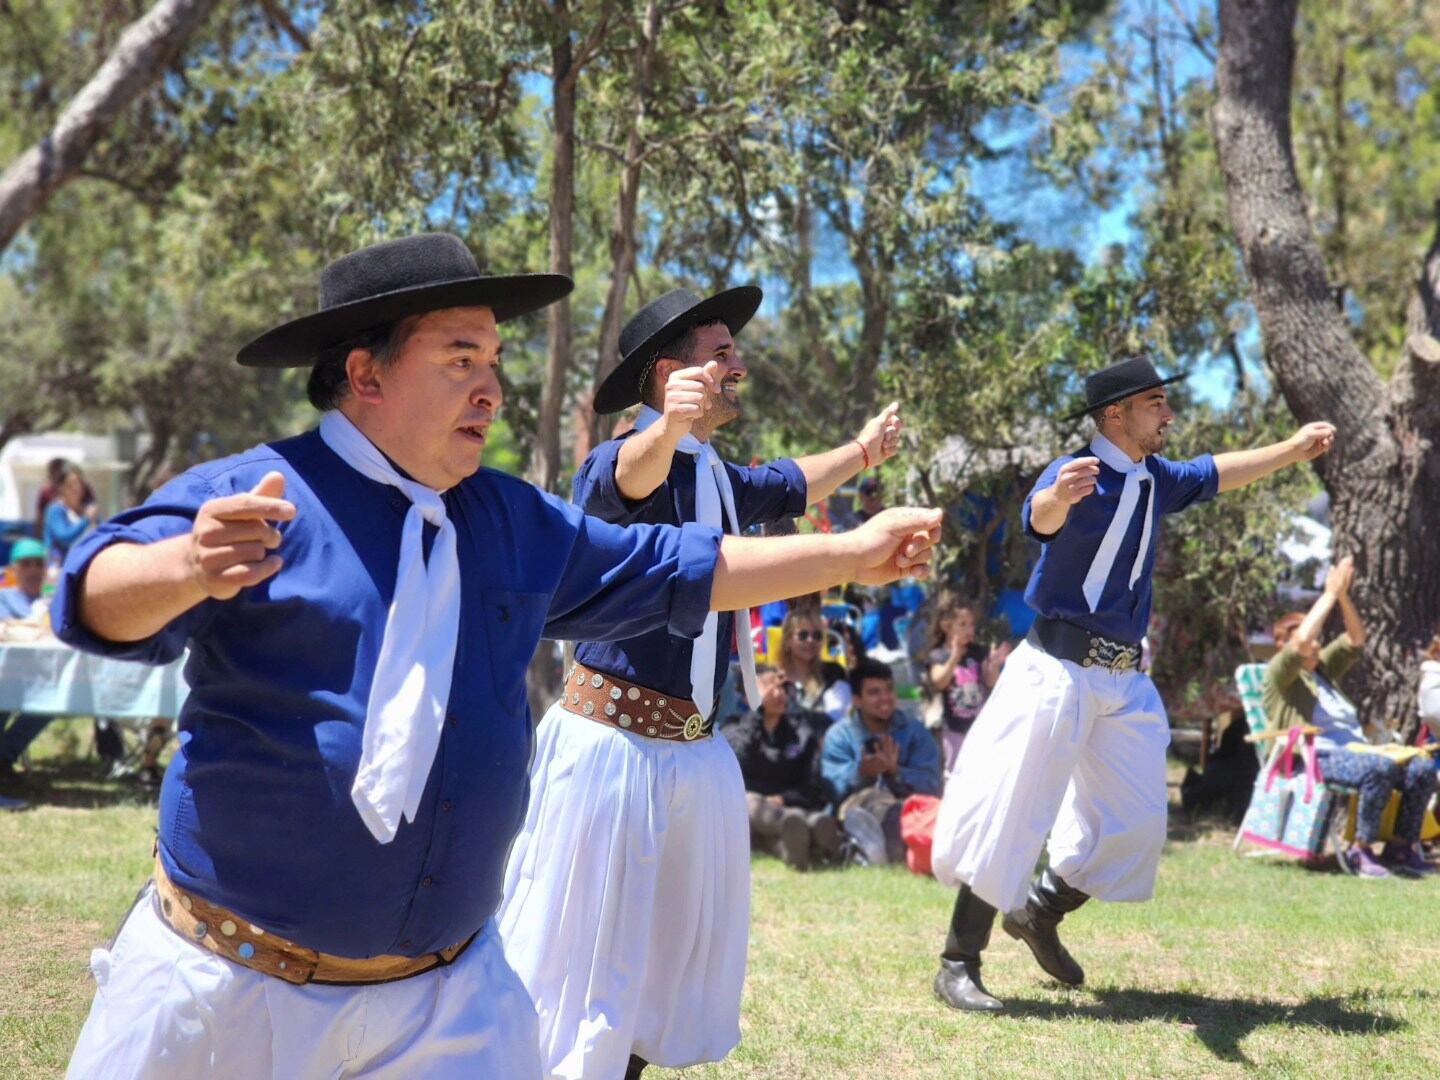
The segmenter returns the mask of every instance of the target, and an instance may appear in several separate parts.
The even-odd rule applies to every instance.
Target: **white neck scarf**
[[[731,534],[739,533],[732,486],[724,465],[708,441],[703,443],[691,435],[686,435],[677,446],[678,451],[694,457],[696,462],[695,516],[698,524],[726,528],[721,515],[722,505]],[[706,618],[701,635],[693,643],[691,669],[692,699],[702,716],[708,717],[713,708],[715,667],[717,658],[718,614],[712,610]],[[736,637],[744,687],[750,708],[758,708],[761,700],[755,670],[754,651],[749,608],[735,613]],[[636,432],[644,431],[660,419],[661,414],[648,405],[642,407],[635,424]]]
[[[350,420],[337,411],[324,413],[319,430],[322,439],[341,459],[365,477],[397,488],[412,502],[404,522],[394,591],[367,705],[361,757],[350,796],[365,823],[380,844],[393,841],[402,817],[414,822],[439,742],[451,687],[460,613],[460,581],[456,535],[439,492],[402,476]],[[427,565],[423,552],[423,528],[426,521],[439,528]]]
[[[1090,446],[1091,453],[1107,466],[1124,475],[1124,483],[1118,505],[1084,580],[1082,590],[1092,613],[1096,610],[1138,503],[1141,480],[1149,481],[1140,543],[1128,579],[1128,585],[1132,590],[1142,571],[1151,538],[1154,491],[1154,480],[1143,460],[1135,463],[1122,451],[1102,435],[1096,434]]]

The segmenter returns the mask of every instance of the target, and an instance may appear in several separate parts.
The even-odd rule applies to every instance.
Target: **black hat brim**
[[[1130,389],[1090,404],[1063,417],[1062,421],[1066,422],[1080,418],[1089,414],[1097,409],[1104,408],[1138,394],[1188,378],[1188,373],[1181,373],[1149,383],[1138,388]]]
[[[722,291],[679,314],[660,326],[626,355],[600,386],[594,397],[593,408],[599,415],[617,412],[640,402],[639,380],[645,366],[660,347],[693,326],[718,320],[724,322],[732,335],[738,334],[753,317],[763,298],[763,290],[751,284]]]
[[[292,320],[263,333],[243,347],[236,358],[244,366],[267,367],[310,366],[319,350],[338,344],[371,327],[380,326],[408,316],[459,307],[490,307],[498,324],[536,311],[567,296],[573,289],[573,281],[564,275],[546,274],[515,275],[467,278],[433,283],[379,294]]]

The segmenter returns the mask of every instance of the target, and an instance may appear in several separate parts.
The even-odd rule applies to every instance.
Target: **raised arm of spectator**
[[[1312,460],[1329,451],[1334,442],[1335,427],[1327,422],[1313,422],[1305,425],[1289,438],[1278,443],[1254,449],[1219,454],[1214,457],[1218,478],[1218,491],[1224,492],[1243,487],[1272,473],[1285,466]]]
[[[1350,594],[1350,587],[1353,582],[1353,559],[1347,556],[1339,563],[1346,568],[1344,586],[1337,596],[1337,602],[1341,612],[1346,634],[1351,645],[1357,650],[1364,647],[1366,640],[1366,632],[1364,624]]]
[[[903,426],[898,402],[892,402],[877,415],[869,420],[855,438],[828,452],[797,458],[796,463],[806,479],[808,503],[815,504],[827,498],[846,482],[868,467],[876,467],[898,454]]]

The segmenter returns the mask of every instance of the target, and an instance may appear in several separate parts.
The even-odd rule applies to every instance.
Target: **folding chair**
[[[1246,740],[1254,745],[1264,773],[1283,748],[1282,738],[1289,733],[1270,729],[1263,705],[1264,664],[1253,663],[1237,666],[1235,680],[1251,735]],[[1327,831],[1327,846],[1342,871],[1353,874],[1354,869],[1344,854],[1354,842],[1359,796],[1358,787],[1326,780],[1323,785],[1336,796]],[[1394,838],[1393,829],[1400,801],[1400,792],[1394,792],[1382,819],[1380,841],[1388,841]],[[1421,835],[1422,840],[1430,840],[1440,835],[1440,827],[1433,812],[1427,812]],[[1246,827],[1243,821],[1232,848],[1238,851]],[[1301,729],[1306,738],[1312,738],[1319,730],[1308,726]],[[1262,744],[1271,741],[1274,745],[1267,755]],[[1420,749],[1427,754],[1433,752],[1434,746]],[[1375,747],[1373,752],[1384,753],[1386,748]]]

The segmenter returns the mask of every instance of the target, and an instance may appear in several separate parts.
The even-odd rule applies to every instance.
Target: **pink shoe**
[[[1390,876],[1388,871],[1372,854],[1368,846],[1357,844],[1351,847],[1346,856],[1354,873],[1358,876],[1377,879]]]

